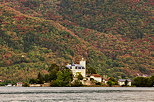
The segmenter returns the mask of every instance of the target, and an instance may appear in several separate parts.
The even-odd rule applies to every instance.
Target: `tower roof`
[[[83,59],[82,57],[81,61],[85,61],[84,57]]]

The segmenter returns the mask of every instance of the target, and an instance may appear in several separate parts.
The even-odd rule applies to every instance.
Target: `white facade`
[[[98,82],[102,82],[102,77],[99,75],[91,75],[90,78],[92,78],[96,81]]]
[[[74,76],[75,76],[79,73],[84,77],[86,77],[86,62],[82,57],[82,61],[81,59],[80,64],[74,64],[74,63],[70,65],[65,66],[70,69],[70,71],[71,69]]]
[[[118,84],[121,86],[125,85],[125,81],[127,80],[128,81],[127,85],[130,86],[131,86],[131,80],[129,79],[119,79]]]
[[[18,82],[16,86],[18,87],[22,87],[23,85],[23,83],[22,82]]]
[[[85,69],[86,67],[86,62],[83,57],[81,61],[80,60],[80,65],[84,67]]]
[[[118,83],[120,86],[125,85],[125,82],[118,82]],[[131,86],[131,82],[127,82],[129,83],[126,85]]]

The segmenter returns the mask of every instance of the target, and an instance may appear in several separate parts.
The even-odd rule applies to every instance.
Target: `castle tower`
[[[80,65],[84,67],[85,69],[86,67],[86,61],[83,57],[81,61],[80,60]]]
[[[86,77],[86,61],[83,57],[81,61],[80,60],[80,65],[84,67],[81,72],[82,76],[85,77]]]

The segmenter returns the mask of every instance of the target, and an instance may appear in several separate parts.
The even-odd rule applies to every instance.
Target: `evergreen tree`
[[[38,83],[41,84],[43,84],[43,75],[39,72],[38,76],[37,80],[38,78]]]
[[[128,80],[126,78],[125,82],[125,86],[128,86]]]

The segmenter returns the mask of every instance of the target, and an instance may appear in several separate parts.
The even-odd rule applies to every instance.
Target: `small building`
[[[0,82],[5,82],[2,80],[0,80]]]
[[[41,87],[50,87],[50,83],[45,83],[41,85],[43,86]]]
[[[79,64],[75,64],[73,63],[65,66],[68,68],[72,71],[73,75],[75,76],[79,73],[84,77],[86,77],[86,62],[82,57],[82,59]]]
[[[33,87],[42,87],[42,84],[31,84],[28,86]]]
[[[22,87],[24,85],[22,84],[24,83],[20,82],[15,83],[18,84],[15,86],[19,87]]]
[[[10,83],[7,85],[5,86],[9,87],[14,86]]]
[[[131,82],[133,82],[129,79],[119,79],[118,82],[119,85],[122,86],[126,84],[127,84],[127,86],[131,86]],[[127,82],[128,83],[126,83],[126,82]]]
[[[102,82],[102,76],[98,74],[93,74],[89,77],[92,78],[98,82]]]
[[[106,84],[107,84],[108,80],[109,82],[110,77],[108,78],[103,78],[103,83]]]

